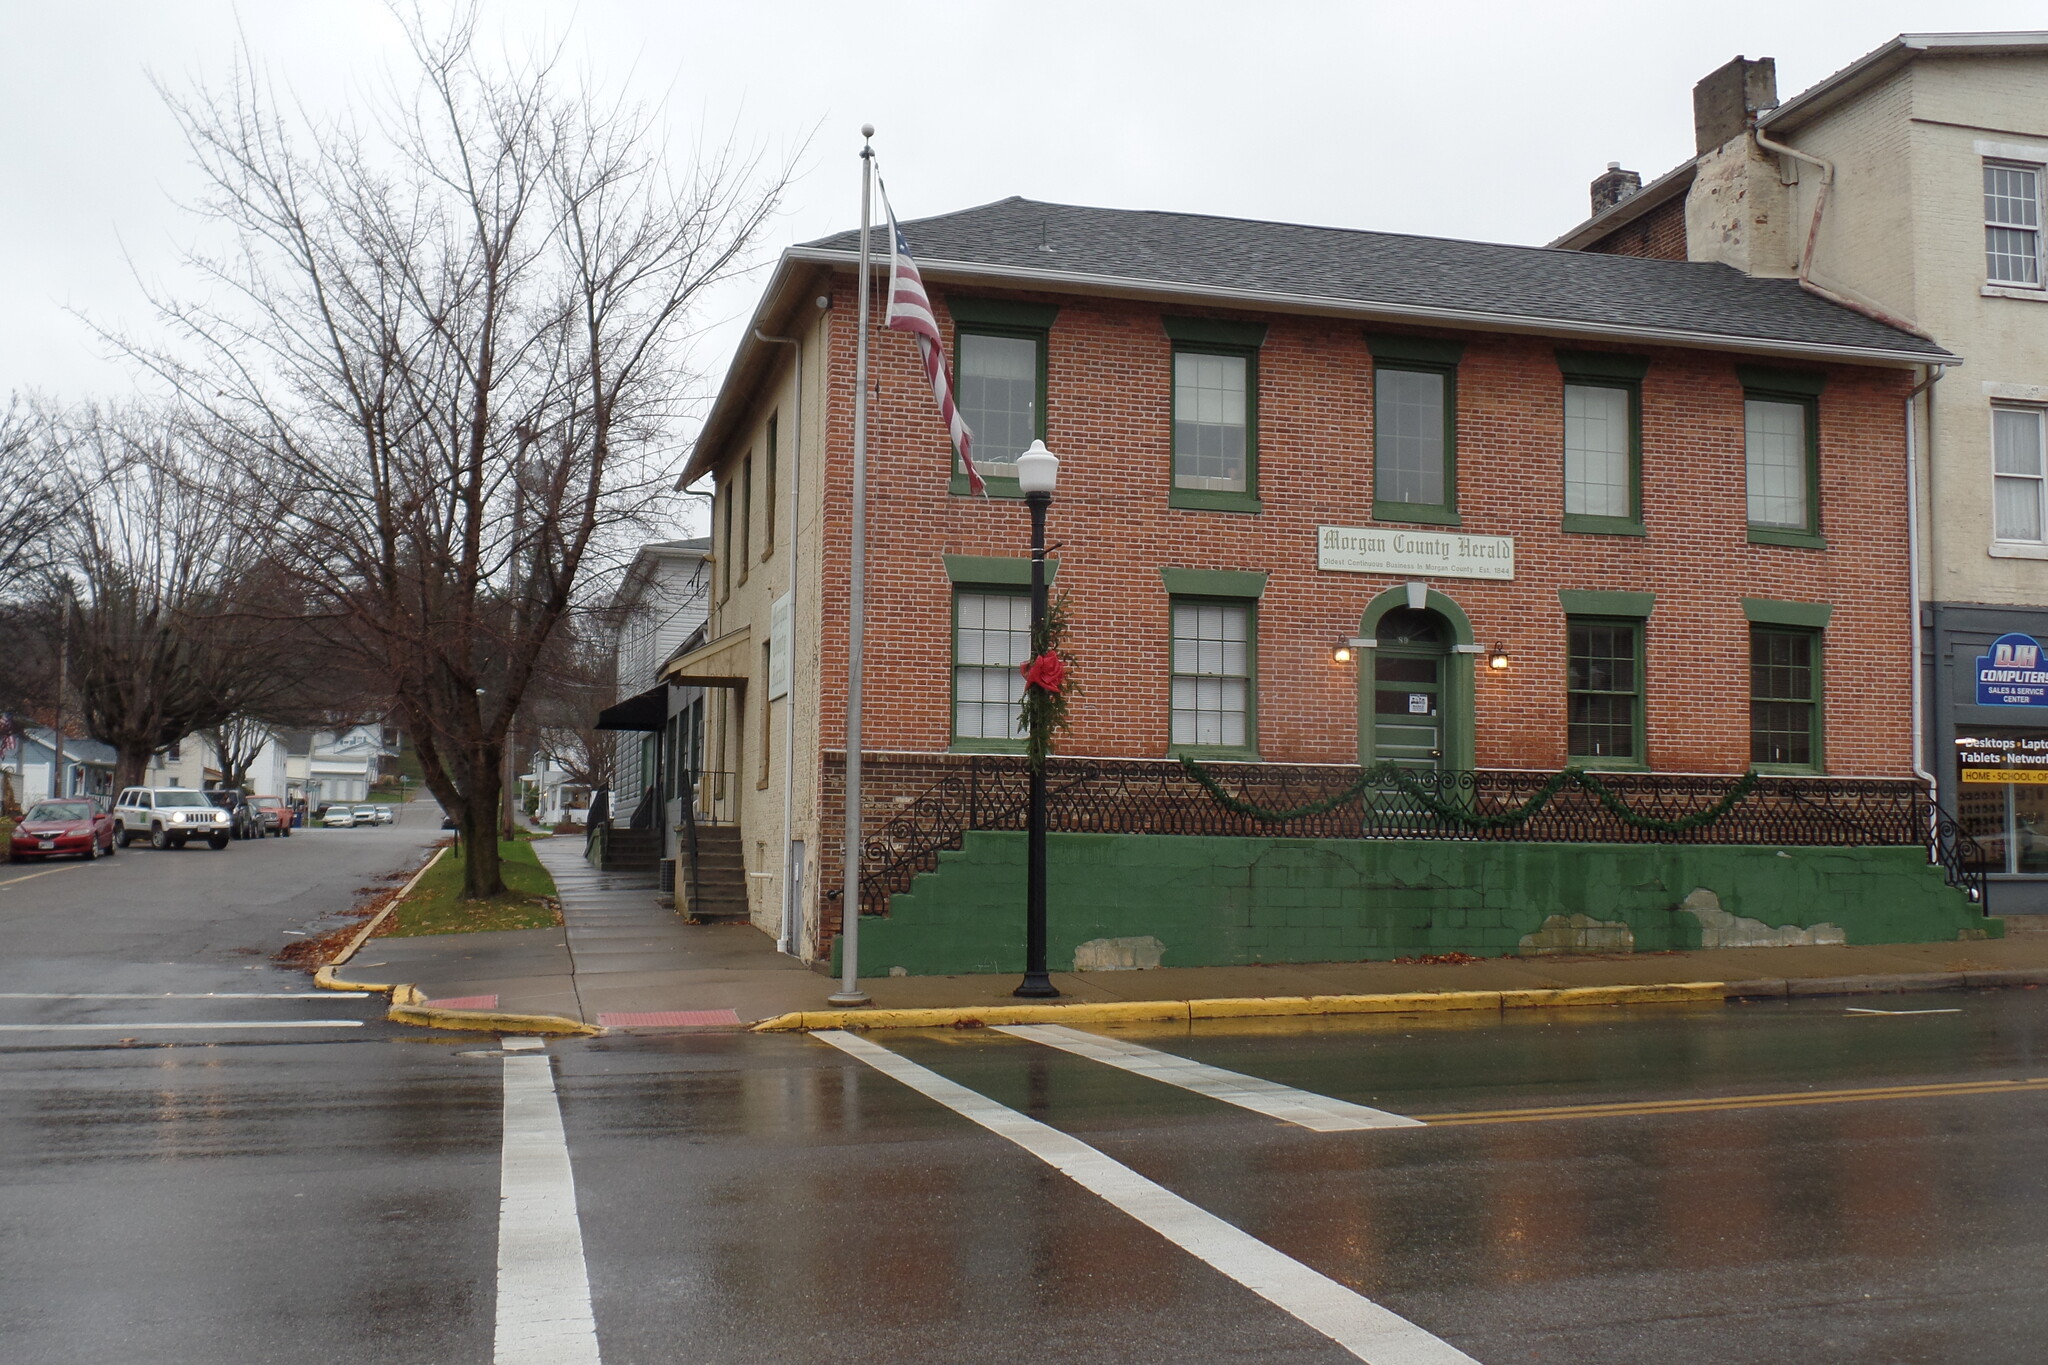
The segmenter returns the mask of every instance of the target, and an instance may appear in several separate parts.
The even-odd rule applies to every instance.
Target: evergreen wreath
[[[1020,703],[1020,725],[1026,736],[1026,755],[1032,769],[1042,769],[1053,748],[1053,737],[1069,728],[1070,701],[1081,691],[1072,674],[1078,661],[1065,645],[1071,618],[1069,595],[1063,592],[1050,601],[1043,621],[1033,630],[1030,659],[1020,668],[1026,683]]]

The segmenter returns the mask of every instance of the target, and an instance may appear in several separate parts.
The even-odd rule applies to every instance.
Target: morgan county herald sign
[[[1447,531],[1417,531],[1323,526],[1318,531],[1318,568],[1326,571],[1383,574],[1412,578],[1449,577],[1510,580],[1514,578],[1514,540],[1508,536],[1470,535]]]

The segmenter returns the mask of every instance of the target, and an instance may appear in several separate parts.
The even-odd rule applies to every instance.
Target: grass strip
[[[562,924],[555,885],[527,840],[500,841],[501,874],[508,894],[480,901],[465,901],[460,896],[466,869],[466,849],[443,857],[421,880],[387,920],[379,936],[412,936],[541,928]]]

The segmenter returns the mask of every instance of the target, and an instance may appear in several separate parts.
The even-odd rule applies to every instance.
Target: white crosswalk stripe
[[[1030,1153],[1220,1272],[1326,1336],[1368,1365],[1478,1365],[1473,1358],[1399,1315],[1274,1248],[1113,1159],[1088,1144],[950,1080],[857,1034],[822,1030],[810,1036],[835,1047]]]
[[[1321,1133],[1426,1126],[1419,1120],[1310,1092],[1213,1066],[1124,1040],[1086,1033],[1060,1025],[999,1025],[997,1031],[1052,1047]]]

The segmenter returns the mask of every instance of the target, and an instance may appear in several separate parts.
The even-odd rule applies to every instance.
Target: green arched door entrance
[[[1471,768],[1473,740],[1470,622],[1456,604],[1442,594],[1398,588],[1384,594],[1369,606],[1362,624],[1362,636],[1375,642],[1364,654],[1359,672],[1359,746],[1361,763],[1389,762],[1422,769]]]

